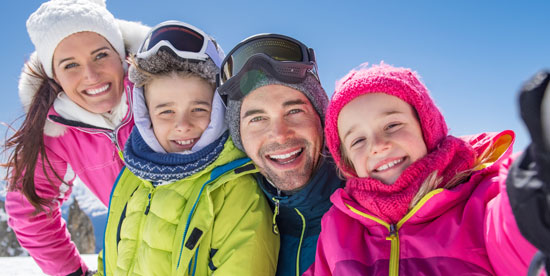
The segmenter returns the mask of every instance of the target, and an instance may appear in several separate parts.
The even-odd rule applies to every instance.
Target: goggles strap
[[[213,42],[208,38],[204,38],[208,41],[207,43],[207,47],[205,51],[205,52],[212,60],[219,69],[221,66],[222,61],[217,49]]]

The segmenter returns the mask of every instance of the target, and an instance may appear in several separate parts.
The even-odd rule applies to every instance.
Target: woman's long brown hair
[[[13,148],[8,158],[6,178],[8,181],[8,191],[20,191],[35,208],[35,213],[45,211],[44,207],[51,207],[51,199],[46,198],[42,198],[36,193],[34,181],[35,170],[38,162],[38,158],[41,158],[42,164],[42,169],[53,187],[54,185],[49,177],[49,174],[46,167],[48,163],[49,171],[54,173],[55,177],[61,181],[63,180],[52,167],[47,157],[43,137],[47,114],[49,110],[61,89],[59,85],[53,80],[46,76],[40,64],[30,64],[30,61],[25,64],[27,70],[24,73],[41,80],[41,85],[33,97],[32,101],[23,123],[13,136],[6,140],[4,151],[6,152]]]

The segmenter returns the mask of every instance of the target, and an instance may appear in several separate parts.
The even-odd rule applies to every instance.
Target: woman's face
[[[81,107],[93,113],[103,113],[111,111],[120,102],[123,91],[123,86],[124,72],[121,59],[118,53],[103,36],[93,32],[80,32],[71,35],[63,39],[57,46],[54,52],[53,59],[53,69],[55,81],[59,84],[70,99]]]

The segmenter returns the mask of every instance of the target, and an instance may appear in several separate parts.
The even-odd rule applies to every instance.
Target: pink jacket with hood
[[[512,131],[459,138],[449,135],[445,120],[416,74],[409,69],[393,67],[383,64],[351,71],[337,87],[328,108],[325,123],[326,144],[339,168],[347,178],[346,187],[338,190],[330,197],[334,205],[324,216],[321,223],[322,229],[318,242],[315,262],[304,275],[525,275],[530,261],[536,250],[522,237],[517,227],[506,192],[505,181],[510,164],[514,135]],[[418,119],[427,154],[406,167],[392,184],[386,184],[375,178],[357,176],[353,167],[343,160],[342,147],[338,132],[338,116],[343,107],[354,99],[367,93],[382,93],[399,99],[412,106]],[[358,133],[363,140],[376,139],[372,142],[359,144],[359,146],[376,148],[365,157],[375,160],[405,160],[410,158],[408,149],[392,138],[415,127],[398,117],[381,118],[380,130],[373,130],[372,137],[362,131]],[[427,192],[411,209],[410,205],[422,187],[429,187]],[[385,106],[385,112],[393,112],[392,106]],[[438,181],[427,181],[433,177]]]
[[[476,149],[485,149],[488,143],[494,143],[500,147],[491,158],[495,162],[487,163],[487,167],[472,174],[469,181],[449,190],[439,188],[426,195],[415,208],[396,224],[392,225],[378,218],[363,208],[342,189],[337,190],[330,199],[335,204],[323,217],[315,264],[303,275],[526,275],[528,265],[536,250],[520,234],[510,207],[506,193],[505,180],[511,161],[512,144],[514,135],[510,130],[497,134],[482,134],[478,136],[465,138]]]
[[[21,246],[25,248],[45,273],[52,275],[67,275],[81,268],[84,273],[88,270],[71,238],[61,214],[61,206],[70,196],[73,183],[77,177],[107,206],[113,185],[124,164],[119,155],[134,125],[130,97],[133,85],[125,77],[123,99],[117,108],[118,118],[113,121],[122,121],[116,126],[108,126],[100,115],[90,113],[79,107],[65,96],[59,97],[49,111],[43,135],[47,156],[54,170],[67,184],[59,181],[49,169],[48,176],[44,172],[40,158],[37,163],[34,178],[35,191],[41,198],[53,198],[57,201],[53,204],[50,215],[43,212],[33,215],[35,209],[19,191],[11,191],[6,194],[6,210],[9,217],[8,224],[14,231]],[[127,52],[135,52],[143,39],[149,28],[137,22],[117,20],[122,32]],[[26,111],[41,81],[28,74],[28,69],[24,67],[19,84],[19,94]],[[36,52],[31,55],[29,65],[36,59]]]

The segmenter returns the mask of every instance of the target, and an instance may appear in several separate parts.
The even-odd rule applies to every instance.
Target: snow
[[[0,209],[0,221],[6,221],[8,220],[8,216],[6,212],[2,209]]]
[[[25,275],[44,275],[41,270],[31,257],[0,257],[0,261],[1,275],[8,275],[12,276]],[[97,270],[97,254],[83,254],[82,257],[88,266],[90,270]]]
[[[94,226],[94,231],[96,238],[96,250],[99,251],[102,246],[107,209],[89,190],[82,182],[77,179],[73,188],[71,196],[62,206],[62,212],[65,218],[67,218],[68,212],[68,208],[76,197],[80,207],[91,219]],[[44,275],[41,270],[32,258],[28,256],[19,256],[15,257],[0,257],[0,275],[8,275],[12,276],[23,275]],[[91,270],[97,269],[97,254],[83,254],[82,257]],[[0,200],[5,200],[6,190],[6,185],[5,181],[0,181]],[[7,213],[0,211],[0,221],[7,221]]]
[[[86,187],[79,178],[75,179],[70,198],[62,205],[62,215],[66,220],[68,217],[70,203],[71,205],[76,197],[80,207],[90,218],[93,224],[96,241],[96,254],[102,249],[103,243],[104,231],[106,224],[107,213],[108,211],[101,201]],[[6,181],[0,181],[0,200],[4,201],[6,194]],[[0,211],[0,221],[7,221],[7,213]],[[0,273],[1,275],[5,274]]]
[[[94,229],[94,233],[96,241],[96,253],[98,253],[102,248],[108,210],[98,198],[85,186],[81,180],[77,178],[74,182],[74,184],[70,198],[62,205],[62,214],[65,219],[68,219],[69,207],[73,202],[74,198],[76,198],[79,204],[80,209],[88,215],[92,222]]]

